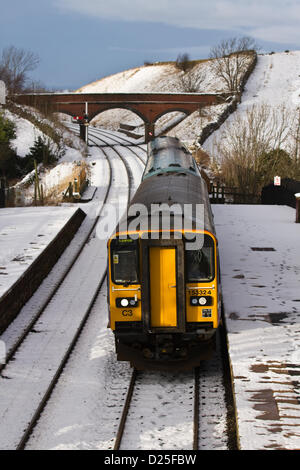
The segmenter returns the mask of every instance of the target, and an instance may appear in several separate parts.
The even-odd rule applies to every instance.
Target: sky
[[[40,81],[49,88],[74,90],[84,85],[109,75],[143,65],[144,62],[175,61],[179,54],[188,53],[191,60],[207,58],[212,47],[218,44],[221,40],[233,37],[252,36],[261,48],[260,52],[275,52],[300,49],[300,0],[146,0],[35,0],[1,0],[0,33],[0,52],[7,46],[13,45],[36,53],[40,59],[39,66],[29,75],[33,80]]]

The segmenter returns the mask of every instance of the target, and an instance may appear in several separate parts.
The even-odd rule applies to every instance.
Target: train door
[[[147,331],[176,332],[181,332],[185,331],[185,293],[184,270],[184,248],[182,240],[142,240],[142,314],[145,327]]]
[[[149,247],[149,254],[150,282],[150,298],[151,312],[150,327],[177,327],[177,298],[176,291],[177,287],[176,282],[176,248],[170,247]]]

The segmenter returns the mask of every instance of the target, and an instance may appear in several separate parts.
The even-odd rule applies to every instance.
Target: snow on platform
[[[300,224],[295,224],[295,210],[287,206],[241,205],[212,205],[219,243],[224,306],[235,397],[236,402],[238,431],[241,449],[255,450],[262,449],[300,449],[300,243]]]
[[[13,285],[45,248],[55,237],[73,215],[78,207],[55,207],[29,207],[7,208],[0,210],[0,297]]]

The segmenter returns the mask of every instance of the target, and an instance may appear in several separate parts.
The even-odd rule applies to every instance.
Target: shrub
[[[1,112],[0,114],[0,169],[3,175],[9,176],[13,169],[14,165],[16,162],[17,157],[14,151],[11,147],[10,144],[11,139],[15,138],[15,126],[13,122],[6,118],[4,116]]]
[[[34,159],[38,163],[42,163],[46,167],[51,165],[57,162],[58,158],[52,150],[48,141],[40,136],[35,140],[33,147],[30,148],[30,153],[23,159],[24,161],[26,172],[32,171],[34,167]]]
[[[185,54],[179,54],[176,61],[176,67],[184,72],[187,72],[191,67],[191,62],[187,53],[183,53]]]

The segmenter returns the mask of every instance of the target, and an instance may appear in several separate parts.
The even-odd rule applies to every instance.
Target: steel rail
[[[129,140],[122,136],[117,136],[111,131],[105,129],[93,128],[92,130],[97,133],[106,134],[108,135],[110,139],[116,141],[114,142],[118,143],[118,139],[132,145],[125,145],[119,142],[119,145],[128,148],[137,156],[141,162],[145,165],[145,163],[140,155],[133,149],[130,147],[136,147],[140,148],[143,152],[147,154],[147,150],[143,148],[142,144],[135,144]]]
[[[108,134],[109,138],[114,141],[119,145],[128,148],[142,163],[145,167],[145,163],[141,156],[132,148],[130,147],[137,147],[145,153],[147,154],[147,150],[143,148],[143,144],[136,144],[128,139],[122,136],[116,136],[113,132],[106,129],[99,128],[95,127],[91,127],[89,132],[97,133],[101,134],[102,137],[106,137],[102,135],[104,134]],[[123,141],[131,145],[125,145],[120,142],[121,139]],[[72,129],[74,127],[78,125],[74,124],[70,126],[67,126]],[[79,133],[78,129],[76,127],[76,133]],[[110,146],[107,142],[103,141],[104,142],[108,145]]]
[[[55,373],[46,391],[43,395],[37,408],[22,436],[16,449],[21,450],[25,449],[26,444],[28,441],[54,389],[74,349],[88,319],[98,297],[106,277],[106,271],[101,278],[99,283],[85,313],[75,334]],[[103,210],[104,204],[107,200],[112,187],[112,170],[110,173],[110,183],[105,197],[105,201],[100,212],[97,217],[97,221],[98,221],[101,216]],[[128,198],[130,193],[130,178],[128,172],[128,187],[129,185]],[[109,162],[109,157],[103,149],[102,150]],[[96,221],[93,228],[95,228],[97,222]],[[110,162],[110,169],[113,169]],[[124,163],[126,170],[127,173],[127,169]],[[90,236],[92,234],[91,230]]]
[[[72,258],[71,262],[70,262],[52,291],[50,293],[30,322],[26,327],[22,334],[15,343],[10,349],[7,354],[5,364],[0,364],[0,376],[2,372],[10,362],[15,354],[43,313],[59,289],[71,270],[75,263],[78,258],[89,241],[98,222],[102,212],[102,208],[92,225],[92,226],[85,237],[81,245]],[[103,207],[107,200],[112,180],[112,172],[111,165],[109,159],[107,160],[109,167],[109,182],[105,196],[103,202]]]
[[[113,450],[120,450],[120,448],[126,425],[126,423],[132,401],[135,386],[137,377],[139,373],[136,369],[133,369],[132,375],[130,381],[127,392],[126,399],[124,404],[118,429],[116,436]],[[200,368],[198,367],[194,369],[194,399],[193,422],[193,439],[192,446],[193,450],[199,450],[200,425],[199,421],[200,386]],[[174,404],[174,408],[177,406]]]
[[[139,372],[135,369],[133,369],[133,370],[130,382],[128,389],[126,398],[121,417],[120,423],[119,425],[113,450],[119,450],[120,448],[121,442],[124,432],[126,422],[133,394],[137,376]]]
[[[194,372],[195,373],[194,386],[194,411],[193,438],[193,450],[198,450],[199,442],[199,403],[200,393],[199,395],[200,388],[199,383],[200,377],[199,368],[197,367]]]

